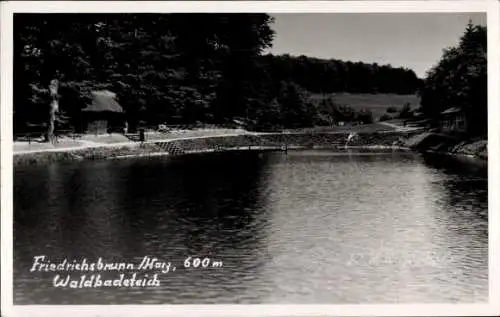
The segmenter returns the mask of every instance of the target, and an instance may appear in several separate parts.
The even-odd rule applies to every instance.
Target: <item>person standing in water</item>
[[[356,136],[357,134],[354,132],[353,132],[349,133],[349,134],[346,141],[345,146],[347,146],[349,142],[353,140]]]

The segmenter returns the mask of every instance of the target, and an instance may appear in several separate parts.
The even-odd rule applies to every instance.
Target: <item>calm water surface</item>
[[[188,156],[190,157],[94,161],[16,168],[14,179],[14,296],[16,304],[127,304],[284,303],[413,303],[486,301],[488,292],[487,177],[484,166],[406,153],[369,153],[310,151],[284,154],[232,153]],[[159,275],[162,284],[154,288],[135,288],[64,289],[52,287],[53,272],[30,272],[35,255],[45,255],[55,264],[65,258],[93,261],[100,257],[108,261],[137,263],[146,255],[172,262],[177,271]],[[205,258],[224,265],[216,268],[183,268],[186,256]],[[102,278],[118,278],[119,272],[101,272]]]

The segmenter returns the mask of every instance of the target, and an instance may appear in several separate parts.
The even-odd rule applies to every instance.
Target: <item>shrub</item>
[[[399,117],[402,118],[408,118],[413,116],[413,111],[411,109],[410,103],[405,103],[401,109],[399,113]]]
[[[386,121],[392,119],[392,117],[387,114],[383,114],[379,119],[379,122]]]
[[[396,113],[397,111],[396,107],[391,106],[387,108],[386,112],[389,113]]]
[[[371,111],[367,110],[363,110],[357,114],[357,120],[361,121],[364,124],[368,124],[373,123],[373,115]]]

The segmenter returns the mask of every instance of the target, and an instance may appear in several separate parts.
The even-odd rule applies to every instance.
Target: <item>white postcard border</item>
[[[500,311],[500,268],[499,231],[500,219],[498,214],[499,206],[499,184],[495,181],[500,179],[500,164],[494,164],[499,161],[500,130],[497,122],[500,117],[500,26],[499,22],[500,10],[499,2],[495,0],[465,0],[461,1],[219,1],[177,1],[167,2],[143,1],[35,1],[1,2],[1,106],[0,110],[1,136],[1,289],[2,316],[56,316],[70,314],[74,317],[81,316],[122,316],[126,315],[179,316],[317,316],[335,315],[356,316],[366,315],[389,316],[437,316],[449,316],[458,315],[465,316],[498,315]],[[488,173],[489,211],[489,268],[490,302],[483,304],[451,304],[367,305],[166,305],[54,306],[13,306],[13,258],[12,161],[12,76],[13,72],[12,33],[13,12],[139,12],[222,12],[311,13],[340,13],[385,12],[389,13],[446,12],[487,12],[488,50],[488,145],[489,169]]]

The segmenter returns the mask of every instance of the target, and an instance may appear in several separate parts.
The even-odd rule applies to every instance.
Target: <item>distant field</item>
[[[420,98],[416,95],[379,94],[360,94],[338,93],[325,95],[316,94],[311,95],[313,99],[321,99],[325,96],[330,96],[337,104],[350,106],[357,110],[366,109],[370,110],[376,120],[385,113],[388,107],[395,107],[398,109],[402,107],[406,102],[410,103],[412,109],[420,107]]]

